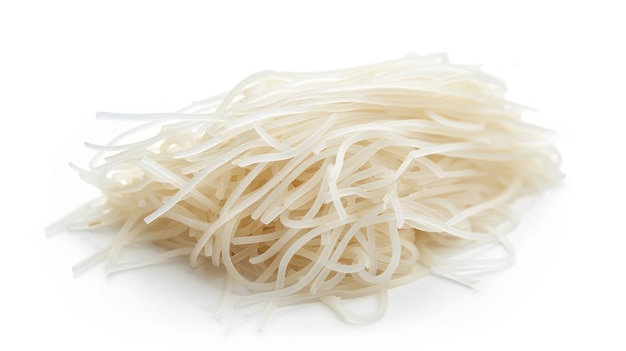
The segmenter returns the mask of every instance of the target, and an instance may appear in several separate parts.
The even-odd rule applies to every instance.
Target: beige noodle
[[[510,206],[522,196],[543,191],[561,178],[553,132],[522,122],[523,107],[506,100],[504,82],[475,67],[451,64],[445,55],[416,56],[337,71],[306,73],[265,71],[252,75],[229,92],[193,104],[175,113],[139,114],[98,113],[98,118],[145,121],[105,145],[86,144],[97,152],[86,170],[75,166],[82,179],[100,189],[103,195],[48,228],[49,232],[64,229],[118,228],[112,244],[75,266],[79,272],[105,259],[111,271],[187,256],[193,267],[208,262],[225,269],[228,284],[238,283],[253,293],[238,300],[237,305],[270,308],[311,301],[323,301],[349,321],[366,322],[383,315],[387,289],[415,281],[429,272],[467,284],[475,282],[466,273],[500,269],[512,264],[513,250],[504,236],[515,228],[517,216]],[[358,316],[342,307],[339,299],[381,294],[381,304],[374,316]],[[142,262],[118,263],[120,251],[139,244],[166,247],[165,253]],[[482,246],[501,244],[509,254],[502,258],[459,257]]]

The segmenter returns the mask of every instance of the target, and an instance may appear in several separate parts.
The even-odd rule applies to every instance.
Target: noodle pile
[[[517,225],[517,217],[510,205],[523,196],[544,190],[561,178],[552,132],[521,121],[523,107],[505,100],[505,83],[475,67],[452,64],[443,54],[406,57],[362,67],[327,72],[305,73],[264,71],[250,76],[227,93],[200,101],[172,114],[128,114],[98,113],[99,118],[143,122],[104,145],[86,144],[97,153],[86,169],[74,166],[83,180],[101,190],[102,195],[48,228],[80,230],[115,227],[117,232],[112,244],[75,266],[79,272],[105,259],[111,271],[186,256],[193,267],[208,263],[225,268],[228,286],[236,282],[252,293],[239,299],[237,306],[277,307],[310,301],[323,301],[351,322],[369,321],[351,315],[339,304],[340,299],[380,294],[384,303],[387,289],[412,282],[430,272],[470,285],[474,282],[466,274],[505,268],[511,264],[514,251],[503,237]],[[118,257],[124,248],[155,244],[168,250],[146,261],[119,264]],[[498,258],[461,257],[477,248],[501,244],[508,253]],[[373,318],[380,317],[385,303]]]

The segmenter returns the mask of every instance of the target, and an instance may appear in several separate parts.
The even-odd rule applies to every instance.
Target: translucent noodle
[[[553,132],[525,123],[521,118],[524,107],[506,100],[503,81],[474,67],[450,63],[445,55],[407,56],[406,58],[343,70],[309,73],[265,71],[252,75],[230,91],[193,104],[173,113],[130,114],[98,113],[98,118],[145,122],[103,145],[86,144],[97,153],[85,169],[74,166],[82,179],[102,190],[102,197],[91,202],[49,227],[50,231],[112,227],[119,232],[110,245],[74,267],[78,273],[104,260],[113,271],[185,257],[194,267],[207,263],[223,267],[227,278],[217,315],[222,316],[232,295],[231,284],[238,284],[250,290],[250,295],[237,299],[235,305],[265,312],[296,303],[323,301],[350,322],[361,323],[381,318],[387,304],[387,289],[410,283],[431,272],[471,286],[476,281],[468,274],[510,267],[515,251],[505,238],[518,222],[510,206],[523,196],[538,193],[557,183],[561,176]],[[158,245],[167,251],[137,262],[119,262],[120,251],[139,245]],[[378,295],[381,304],[370,314],[349,312],[339,299]],[[480,247],[503,246],[502,257],[480,258]],[[154,135],[138,140],[132,137],[152,130]]]

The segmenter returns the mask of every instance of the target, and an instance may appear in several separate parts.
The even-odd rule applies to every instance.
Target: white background
[[[625,63],[623,10],[607,1],[378,1],[246,2],[156,1],[4,1],[0,6],[0,99],[2,158],[1,199],[3,204],[0,248],[0,349],[124,350],[129,349],[211,349],[244,346],[266,349],[374,348],[447,349],[565,349],[576,345],[586,349],[624,349],[623,327],[626,310],[624,281],[626,230],[622,224],[625,197],[624,174]],[[448,52],[453,62],[479,64],[508,81],[511,99],[542,110],[532,121],[558,130],[567,178],[560,187],[543,195],[524,213],[522,224],[510,237],[518,251],[517,264],[511,269],[486,276],[475,291],[433,277],[391,291],[388,312],[380,322],[365,326],[346,325],[321,304],[280,311],[262,334],[252,320],[225,337],[226,324],[212,318],[221,287],[219,273],[191,270],[182,262],[106,276],[101,266],[75,279],[69,267],[98,248],[98,243],[70,233],[46,238],[42,227],[95,194],[67,166],[68,161],[86,161],[81,145],[85,136],[107,140],[93,121],[96,110],[167,111],[229,88],[248,74],[261,70],[318,70],[340,68],[395,58],[410,53]]]

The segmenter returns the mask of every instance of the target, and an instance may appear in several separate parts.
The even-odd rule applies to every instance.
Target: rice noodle
[[[294,303],[323,301],[350,322],[368,322],[381,317],[387,303],[387,289],[415,281],[429,271],[470,286],[475,282],[466,272],[483,272],[507,267],[512,263],[513,249],[503,236],[513,230],[518,220],[509,208],[520,196],[541,192],[561,178],[553,133],[520,120],[524,108],[505,99],[504,82],[474,67],[451,64],[443,54],[404,58],[355,68],[317,73],[261,72],[248,77],[231,91],[192,104],[174,113],[129,114],[99,113],[97,118],[145,122],[103,145],[85,144],[97,152],[86,170],[74,166],[84,180],[100,189],[103,195],[47,228],[51,231],[117,226],[118,233],[111,245],[75,266],[77,273],[105,259],[111,272],[183,256],[195,267],[207,262],[224,267],[227,278],[217,316],[222,316],[234,282],[248,288],[252,294],[237,301],[236,306],[263,304],[265,312]],[[380,307],[369,317],[347,311],[338,300],[375,294],[381,297]],[[170,250],[140,262],[118,263],[120,251],[132,246],[155,244]],[[455,257],[495,243],[504,246],[507,255],[499,258]],[[153,136],[133,140],[133,137],[153,130]]]

